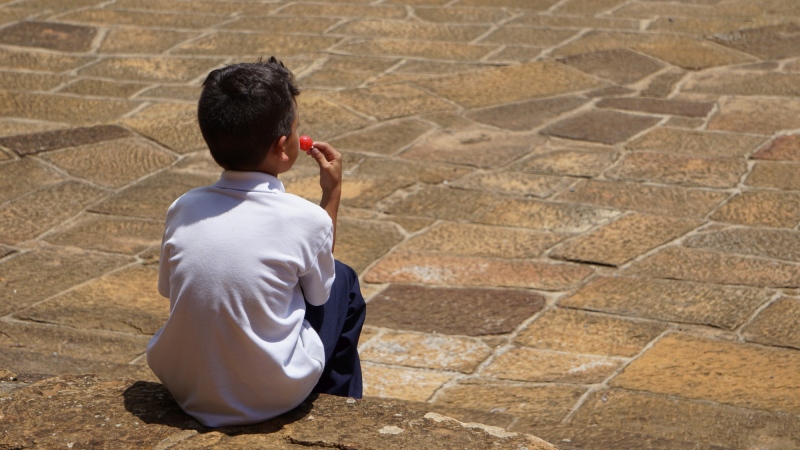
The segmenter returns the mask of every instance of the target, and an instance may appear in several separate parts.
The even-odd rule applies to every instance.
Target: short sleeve
[[[315,258],[310,265],[309,270],[299,276],[299,280],[305,299],[308,303],[315,306],[319,306],[325,303],[329,298],[335,275],[335,263],[332,251],[333,237],[332,231],[326,239],[317,253]]]

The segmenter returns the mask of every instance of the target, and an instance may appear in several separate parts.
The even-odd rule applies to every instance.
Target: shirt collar
[[[214,184],[215,187],[234,190],[259,192],[284,193],[285,189],[283,183],[276,177],[262,172],[244,171],[224,170],[221,175],[219,180]]]

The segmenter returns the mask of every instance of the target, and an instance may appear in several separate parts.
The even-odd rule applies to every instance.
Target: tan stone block
[[[737,227],[710,231],[692,236],[685,240],[683,245],[687,247],[709,249],[724,252],[790,261],[800,261],[800,235],[797,231],[759,228],[743,228]]]
[[[601,86],[601,82],[565,65],[552,62],[535,62],[531,63],[503,67],[489,68],[474,72],[453,75],[417,82],[422,86],[440,95],[464,106],[472,108],[499,104],[580,91]],[[520,80],[529,80],[525,83],[520,83]]]
[[[665,337],[629,366],[611,382],[611,386],[677,396],[685,398],[709,400],[720,403],[763,410],[797,414],[800,409],[800,398],[793,394],[800,388],[800,372],[796,371],[800,363],[800,355],[794,350],[770,348],[675,334]]]
[[[421,90],[410,86],[398,84],[391,84],[326,94],[325,97],[335,102],[340,103],[363,113],[383,120],[437,111],[449,111],[455,109],[452,105]]]
[[[436,370],[443,370],[470,373],[493,352],[481,339],[457,337],[434,334],[424,334],[393,332],[382,335],[368,345],[360,352],[360,356],[363,361]]]
[[[169,300],[161,296],[157,291],[158,267],[135,265],[91,281],[65,293],[16,314],[17,318],[62,325],[74,328],[88,330],[107,330],[138,334],[151,335],[164,325],[169,314]]]
[[[506,414],[520,418],[531,418],[540,424],[545,423],[557,423],[570,411],[575,403],[585,391],[583,387],[566,385],[541,385],[507,384],[501,382],[485,380],[478,380],[467,382],[461,382],[453,386],[448,386],[436,395],[433,405],[452,406],[470,405],[471,408],[494,414]]]
[[[358,208],[371,208],[382,199],[394,192],[413,183],[409,180],[382,177],[360,176],[346,176],[342,182],[342,192],[341,201],[342,205]],[[287,192],[297,195],[317,204],[321,201],[322,193],[319,182],[319,173],[301,177],[294,177],[284,180]]]
[[[15,322],[2,322],[0,326],[0,346],[4,349],[14,348],[22,350],[55,356],[98,360],[120,364],[126,364],[144,353],[150,336],[136,336],[94,331],[90,332],[45,324],[34,324]]]
[[[609,10],[611,10],[625,2],[618,0],[569,0],[569,1],[558,6],[554,11],[558,14],[570,14],[590,16],[594,16]]]
[[[334,139],[330,142],[340,151],[352,151],[385,154],[392,154],[412,143],[418,138],[431,130],[431,126],[420,121],[411,119],[379,124],[363,131],[358,131],[347,136]]]
[[[779,136],[752,155],[752,159],[763,160],[773,160],[800,161],[800,134],[787,135]]]
[[[577,177],[595,177],[614,162],[619,155],[613,151],[587,151],[563,149],[559,149],[549,152],[536,154],[515,165],[515,169],[524,172]]]
[[[588,180],[581,182],[575,186],[574,191],[565,192],[556,197],[560,201],[588,203],[620,209],[628,209],[653,214],[680,217],[702,218],[726,198],[728,194],[721,192],[716,192],[675,187],[666,187],[646,185],[634,183],[628,183]]]
[[[325,4],[293,3],[281,9],[280,14],[289,16],[310,17],[361,18],[390,19],[404,19],[408,15],[404,6],[385,5],[371,6],[347,4]]]
[[[712,118],[708,126],[708,130],[720,130],[746,133],[771,134],[781,130],[788,130],[800,127],[800,99],[790,98],[763,98],[741,97],[725,97],[720,102],[720,110]]]
[[[572,37],[577,34],[577,30],[536,28],[520,26],[502,26],[487,36],[480,40],[481,43],[487,43],[509,45],[521,45],[539,47],[549,47],[554,46]]]
[[[316,17],[312,20],[302,17],[268,16],[253,16],[247,15],[230,22],[224,24],[222,28],[233,30],[241,30],[260,31],[269,30],[274,33],[295,33],[301,30],[303,33],[320,34],[324,34],[329,29],[341,21],[333,18],[328,18]]]
[[[96,252],[88,252],[73,248],[62,248],[42,247],[31,251],[5,258],[0,263],[0,272],[3,278],[3,288],[0,292],[0,313],[4,316],[19,311],[56,294],[130,262],[131,258],[118,255],[101,254]]]
[[[800,74],[772,73],[734,72],[729,72],[695,74],[682,85],[682,91],[711,93],[721,95],[736,95],[777,96],[795,97],[800,96]]]
[[[546,312],[519,333],[515,339],[516,344],[543,349],[584,354],[630,357],[637,355],[649,342],[657,337],[667,326],[646,322],[639,322],[626,319],[561,308],[556,308]]]
[[[219,2],[213,1],[194,1],[192,5],[192,13],[214,14],[227,16],[239,13],[243,15],[264,14],[269,13],[277,9],[278,5],[274,4],[261,4],[245,1],[231,1]],[[109,6],[115,9],[145,9],[149,11],[176,12],[185,12],[186,6],[182,0],[120,0]]]
[[[528,152],[539,140],[536,136],[524,135],[509,135],[508,133],[491,131],[479,128],[468,128],[452,132],[443,131],[413,146],[401,154],[403,158],[422,161],[467,165],[485,168],[505,165]]]
[[[765,137],[740,134],[683,130],[672,128],[664,128],[660,127],[654,129],[643,136],[627,144],[626,147],[632,150],[643,151],[655,151],[689,155],[697,157],[742,157],[750,154],[757,146],[765,141]]]
[[[795,425],[796,418],[789,415],[739,408],[707,402],[698,402],[675,397],[616,389],[594,392],[576,413],[571,422],[576,432],[589,429],[606,429],[610,439],[629,433],[634,438],[626,443],[611,444],[608,448],[632,448],[648,441],[648,448],[680,449],[761,448],[791,448],[800,444],[800,436]],[[582,441],[571,436],[571,445],[591,445],[604,441],[598,435],[593,440]],[[662,447],[656,445],[663,442],[666,446]]]
[[[744,184],[758,188],[766,188],[786,190],[800,190],[800,164],[793,163],[773,162],[764,161],[755,163]]]
[[[770,300],[771,294],[766,289],[743,286],[729,286],[681,281],[638,278],[597,278],[573,295],[560,301],[561,306],[664,321],[699,324],[732,330],[738,328],[760,306]]]
[[[627,155],[622,162],[606,173],[607,178],[630,181],[664,183],[686,186],[700,186],[721,188],[735,187],[748,168],[746,162],[740,159],[726,158],[708,158],[660,153],[638,152]]]
[[[80,124],[104,122],[120,117],[136,108],[138,103],[125,101],[92,99],[48,94],[15,93],[6,91],[0,91],[0,116],[34,119]]]
[[[444,6],[447,1],[438,0],[438,7],[420,7],[414,8],[414,15],[422,20],[427,22],[456,23],[498,23],[512,16],[509,12],[500,9],[470,8],[464,8],[456,6]],[[411,2],[402,2],[396,1],[390,3],[406,4]]]
[[[661,251],[633,265],[630,270],[631,274],[664,278],[723,284],[763,287],[800,287],[800,264],[790,263],[700,250],[672,247]]]
[[[325,50],[337,43],[339,39],[329,36],[254,33],[220,31],[176,47],[171,52],[177,54],[204,55],[230,55],[230,49],[236,49],[236,53],[240,55],[273,55],[278,54],[288,56],[316,52]]]
[[[504,129],[515,131],[528,131],[541,126],[567,112],[576,109],[588,102],[587,98],[575,96],[561,96],[549,98],[532,100],[519,103],[504,104],[498,106],[469,111],[465,114],[469,119]]]
[[[74,148],[45,154],[44,159],[63,169],[74,176],[80,177],[104,186],[118,188],[167,166],[176,158],[143,142],[133,139],[119,140],[102,142],[94,145]]]
[[[708,102],[673,99],[668,99],[638,98],[624,97],[622,98],[606,98],[599,101],[596,106],[600,108],[607,108],[656,114],[704,118],[711,112],[715,104],[709,101]]]
[[[151,247],[159,245],[163,231],[163,225],[160,221],[156,222],[134,219],[126,219],[91,215],[85,216],[65,230],[47,236],[45,240],[57,245],[65,245],[79,247],[86,249],[128,254],[134,254],[139,253]]]
[[[636,52],[621,48],[574,55],[558,60],[586,73],[610,80],[618,84],[627,84],[635,82],[662,69],[664,65],[662,62]]]
[[[579,383],[586,384],[599,383],[608,378],[626,361],[620,358],[596,356],[558,352],[523,347],[512,349],[499,355],[487,366],[480,371],[481,375],[500,379],[539,382]]]
[[[126,378],[132,380],[158,381],[147,365],[135,364],[123,364],[100,360],[93,358],[79,358],[52,354],[52,352],[42,353],[24,350],[17,348],[4,348],[0,353],[0,364],[13,370],[18,373],[29,374],[72,374],[76,375],[93,374],[108,378]],[[57,446],[65,445],[62,440]],[[42,406],[42,410],[48,409]]]
[[[551,252],[550,256],[557,259],[604,264],[615,266],[619,266],[655,248],[681,236],[702,224],[699,220],[678,219],[667,217],[642,215],[634,213],[623,217],[590,233],[582,235],[567,241]]]
[[[110,57],[101,60],[97,63],[81,70],[79,74],[107,78],[157,82],[186,82],[202,76],[221,64],[223,60],[217,59],[155,57],[142,58],[133,57]]]
[[[573,28],[578,29],[589,28],[619,30],[640,30],[640,21],[635,19],[617,18],[605,16],[599,17],[590,17],[571,15],[553,15],[547,14],[527,13],[509,22],[511,24],[519,24],[533,26],[561,28]]]
[[[80,79],[59,89],[58,92],[63,92],[87,96],[111,97],[128,98],[148,87],[150,85],[135,83],[121,83],[99,80]]]
[[[327,32],[332,35],[340,35],[397,39],[411,39],[431,41],[443,41],[470,42],[487,32],[490,26],[482,25],[459,25],[439,24],[420,22],[377,20],[359,20],[346,23]]]
[[[397,367],[388,367],[366,363],[362,365],[364,390],[364,395],[385,398],[394,398],[415,401],[426,401],[443,385],[452,379],[454,375],[446,373],[442,373]]]
[[[396,216],[387,218],[386,220],[398,225],[403,228],[407,232],[414,233],[428,227],[436,221],[432,219],[427,219],[408,217],[404,217]]]
[[[90,211],[98,213],[152,219],[162,221],[170,204],[179,197],[191,189],[202,186],[212,184],[218,179],[218,175],[214,176],[173,172],[163,172],[131,186],[101,202],[91,207]]]
[[[159,12],[137,10],[85,9],[84,10],[69,12],[59,17],[60,20],[71,22],[104,25],[125,25],[150,27],[206,29],[230,20],[230,17],[200,14],[192,14],[185,10],[179,13]]]
[[[496,8],[501,7],[514,8],[529,9],[537,11],[543,11],[548,9],[558,2],[555,0],[461,0],[459,6],[489,7]]]
[[[715,41],[723,45],[748,53],[755,55],[764,60],[776,60],[798,56],[798,39],[797,35],[798,25],[794,23],[783,23],[778,25],[746,29],[739,29],[727,34],[713,36]],[[764,4],[755,4],[738,1],[729,3],[730,11],[736,11],[744,17],[757,17],[762,15],[763,8],[768,6]]]
[[[60,224],[79,213],[106,193],[95,187],[75,181],[67,181],[62,183],[50,186],[9,202],[0,207],[0,242],[11,244],[32,239],[56,225]]]
[[[711,218],[718,221],[759,226],[757,225],[783,228],[794,228],[800,221],[800,194],[769,191],[746,191],[734,197],[716,211]]]
[[[483,173],[456,181],[453,186],[477,190],[493,192],[501,194],[543,198],[548,197],[561,190],[566,188],[575,181],[571,178],[513,172]]]
[[[4,203],[26,194],[32,191],[64,181],[64,176],[35,160],[24,158],[6,164],[0,165],[0,203]]]
[[[579,233],[584,232],[598,225],[603,224],[620,215],[619,211],[589,207],[581,205],[545,202],[530,200],[509,199],[498,204],[473,219],[476,222],[496,225],[524,227],[557,233]]]
[[[496,257],[503,258],[517,258],[521,259],[534,258],[559,241],[563,239],[563,236],[522,229],[512,229],[469,224],[443,223],[434,227],[402,244],[401,249],[405,251],[414,252],[437,253],[454,255]]]
[[[90,56],[80,56],[34,52],[20,50],[0,49],[0,67],[19,70],[32,70],[54,72],[62,72],[71,70],[84,65],[92,61],[97,58]]]
[[[387,253],[403,239],[402,233],[389,223],[342,218],[337,227],[337,232],[335,248],[336,258],[351,266],[356,272],[360,273],[374,261]]]
[[[505,46],[498,52],[492,53],[487,59],[488,61],[509,62],[509,63],[528,62],[534,60],[540,56],[543,50],[541,47],[516,46]]]
[[[364,175],[370,177],[380,177],[385,178],[389,176],[402,180],[434,184],[444,183],[449,184],[451,180],[456,180],[473,170],[468,168],[434,163],[412,161],[400,159],[368,158],[360,164],[355,173],[358,175]]]
[[[131,53],[135,54],[146,53],[161,53],[171,48],[180,43],[197,36],[197,33],[169,30],[162,30],[150,28],[139,28],[119,27],[117,28],[112,28],[106,35],[99,49],[100,53]]]
[[[568,117],[558,122],[552,124],[540,131],[544,135],[582,141],[586,141],[607,144],[617,144],[623,142],[644,131],[654,126],[661,120],[656,116],[632,114],[600,109],[596,109],[583,113]]]
[[[63,128],[68,125],[64,124],[35,121],[20,120],[9,118],[0,118],[0,136],[11,136],[44,132],[55,130]]]
[[[374,38],[361,41],[346,42],[336,47],[337,50],[355,55],[382,57],[398,57],[421,58],[444,60],[477,61],[495,50],[497,46],[435,41],[420,41],[401,39]]]
[[[297,97],[298,108],[301,116],[300,132],[312,136],[315,140],[327,141],[336,136],[365,127],[371,123],[366,119],[349,111],[345,108],[313,93],[307,93]]]
[[[421,190],[397,201],[385,208],[386,212],[392,215],[416,216],[449,220],[460,220],[473,219],[477,213],[495,202],[496,198],[489,194],[481,192],[467,191],[438,186],[426,186]]]
[[[592,274],[592,269],[582,266],[562,264],[553,264],[535,261],[521,260],[499,260],[490,258],[402,253],[394,253],[381,260],[366,273],[364,281],[372,283],[396,282],[405,283],[419,283],[441,285],[523,287],[546,290],[562,290],[570,287]]]
[[[596,30],[590,32],[578,39],[560,47],[552,52],[552,56],[560,57],[625,48],[630,48],[637,43],[646,42],[652,37],[642,33]],[[589,22],[589,26],[594,27],[593,22]]]
[[[20,91],[48,91],[66,82],[69,78],[62,75],[22,72],[14,72],[0,71],[0,84],[5,90]]]
[[[159,143],[179,153],[186,153],[206,147],[197,122],[196,111],[196,105],[162,103],[158,103],[138,112],[132,116],[126,118],[121,121],[124,125],[128,126]]]
[[[800,300],[785,297],[777,300],[762,311],[755,318],[744,330],[743,334],[748,341],[784,347],[792,347],[800,350]]]
[[[135,97],[142,99],[154,99],[162,100],[169,99],[189,101],[194,103],[198,102],[201,91],[201,87],[197,86],[159,86],[145,90]]]

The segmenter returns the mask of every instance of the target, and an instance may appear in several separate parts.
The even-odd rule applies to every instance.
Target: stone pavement
[[[0,367],[17,373],[86,374],[154,381],[143,357],[145,344],[167,317],[169,303],[155,292],[162,219],[169,203],[190,188],[214,182],[219,172],[205,151],[193,114],[201,83],[209,69],[274,54],[289,64],[301,83],[301,131],[334,144],[345,154],[347,172],[336,256],[359,270],[370,309],[362,344],[367,396],[398,400],[416,408],[535,435],[564,448],[785,449],[800,447],[800,25],[800,4],[795,0],[303,0],[244,1],[176,0],[2,0],[0,10]],[[306,159],[284,179],[290,191],[315,201],[319,196],[314,165]]]

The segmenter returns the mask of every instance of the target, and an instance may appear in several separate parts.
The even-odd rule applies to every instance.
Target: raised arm
[[[334,228],[334,247],[338,211],[341,199],[342,181],[342,156],[336,149],[326,142],[313,142],[313,148],[307,153],[316,160],[320,168],[320,185],[322,189],[322,198],[319,205],[328,213],[332,220]]]

